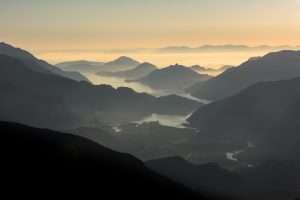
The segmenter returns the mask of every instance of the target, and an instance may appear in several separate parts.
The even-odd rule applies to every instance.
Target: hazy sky
[[[275,45],[300,45],[300,0],[0,0],[0,40],[8,42],[36,52],[44,50],[76,50],[126,48],[149,48],[180,45],[195,46],[206,44],[237,44],[258,45],[262,44]]]

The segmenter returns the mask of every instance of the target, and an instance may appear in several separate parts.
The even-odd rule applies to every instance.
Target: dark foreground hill
[[[212,163],[198,165],[190,163],[180,158],[175,157],[171,158],[165,158],[146,162],[146,165],[150,168],[171,179],[197,191],[205,192],[216,193],[236,199],[247,200],[259,199],[270,200],[281,200],[294,199],[300,195],[300,163],[298,162],[285,160],[277,161],[267,161],[251,167],[247,167],[232,171],[221,168],[218,164]]]
[[[1,188],[10,188],[16,192],[10,194],[10,197],[19,192],[24,198],[28,194],[42,194],[42,196],[48,196],[64,197],[60,192],[66,194],[68,198],[79,197],[89,198],[94,194],[96,198],[103,199],[123,198],[130,199],[158,199],[162,198],[167,199],[173,198],[180,199],[206,199],[174,182],[157,174],[146,168],[142,162],[129,155],[115,152],[108,149],[86,139],[79,137],[43,129],[38,129],[12,123],[0,122],[1,140],[1,149],[2,153],[1,160],[1,182],[6,184]],[[21,193],[20,189],[26,190],[26,193]]]
[[[222,168],[217,164],[213,163],[204,164],[200,165],[193,164],[179,157],[169,157],[160,159],[147,161],[146,164],[149,168],[154,170],[178,182],[182,183],[192,189],[199,191],[213,192],[218,193],[228,194],[233,194],[233,188],[236,187],[242,183],[241,177],[236,173],[231,172],[226,170]]]

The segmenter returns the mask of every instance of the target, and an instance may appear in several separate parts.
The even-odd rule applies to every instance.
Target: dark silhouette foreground
[[[97,199],[111,199],[120,197],[125,199],[154,199],[165,198],[188,199],[207,199],[147,169],[142,162],[127,154],[118,153],[108,149],[86,139],[76,136],[65,134],[43,129],[37,129],[11,123],[0,122],[0,129],[2,138],[1,143],[1,148],[4,155],[1,159],[2,171],[1,179],[5,184],[5,188],[11,188],[14,192],[10,195],[18,193],[24,195],[27,193],[40,194],[43,195],[38,197],[50,196],[61,197],[60,192],[67,194],[67,197],[88,197],[95,194]],[[24,194],[19,191],[27,191]]]

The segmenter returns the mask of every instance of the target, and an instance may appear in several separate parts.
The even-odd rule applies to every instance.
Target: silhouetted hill
[[[74,71],[82,73],[95,73],[102,69],[99,67],[102,67],[104,63],[102,62],[96,62],[81,60],[79,61],[72,61],[60,63],[56,64],[57,67],[65,71]]]
[[[117,77],[121,78],[130,79],[139,79],[149,74],[157,69],[158,68],[154,65],[150,63],[142,63],[135,68],[130,70],[114,72],[99,72],[98,75],[107,76]]]
[[[79,73],[77,72],[66,72],[56,67],[51,65],[44,61],[36,58],[31,54],[23,49],[17,48],[5,43],[0,43],[0,55],[5,55],[16,58],[22,61],[29,68],[34,71],[44,73],[48,73],[57,75],[74,80],[79,81],[88,81],[88,79]]]
[[[103,65],[99,71],[100,72],[113,72],[129,70],[136,68],[140,63],[137,61],[131,58],[125,56],[121,56],[115,60],[108,62]]]
[[[78,82],[48,73],[42,73],[33,71],[25,65],[22,61],[6,56],[0,55],[0,91],[1,95],[0,102],[0,119],[2,120],[18,122],[38,127],[57,128],[74,128],[84,126],[96,126],[100,123],[119,123],[121,120],[126,122],[131,121],[138,120],[153,113],[168,114],[187,114],[198,108],[201,104],[197,102],[179,97],[169,98],[168,102],[163,101],[159,98],[156,98],[147,94],[137,93],[131,89],[127,88],[121,88],[115,89],[110,86],[102,85],[96,86],[86,82]],[[183,107],[178,106],[185,102]]]
[[[281,158],[284,159],[298,159],[297,155],[300,151],[299,145],[300,139],[299,135],[300,127],[298,121],[300,114],[300,90],[299,86],[300,82],[300,78],[281,81],[258,83],[246,89],[234,96],[212,103],[201,108],[188,119],[192,125],[200,130],[201,135],[219,140],[231,141],[233,144],[237,142],[246,145],[249,141],[254,143],[256,148],[252,149],[255,158],[267,159],[271,157],[275,159]]]
[[[10,187],[16,191],[27,188],[26,194],[31,193],[36,194],[40,192],[44,194],[57,195],[62,192],[70,197],[80,197],[77,195],[83,195],[87,197],[94,195],[98,195],[104,198],[120,198],[118,197],[133,199],[149,198],[154,199],[175,197],[181,199],[206,199],[197,194],[170,180],[159,175],[145,167],[143,163],[130,155],[116,152],[108,149],[86,139],[80,137],[44,129],[38,129],[12,123],[0,122],[1,139],[1,149],[3,150],[1,174],[7,176],[2,176],[2,181],[6,182],[5,188]],[[14,183],[12,186],[8,183]]]
[[[176,64],[165,68],[156,70],[151,73],[148,75],[138,80],[137,81],[149,86],[155,89],[157,89],[169,91],[181,91],[189,87],[198,82],[207,81],[211,77],[207,75],[202,75],[195,72],[193,70],[183,66],[179,65]]]
[[[224,98],[233,95],[246,88],[256,83],[264,81],[272,81],[290,79],[300,76],[300,51],[279,51],[281,52],[271,53],[266,55],[260,58],[250,59],[246,62],[242,64],[238,67],[227,70],[223,73],[217,77],[213,78],[206,82],[192,87],[189,91],[195,96],[200,98],[212,100],[216,100]]]

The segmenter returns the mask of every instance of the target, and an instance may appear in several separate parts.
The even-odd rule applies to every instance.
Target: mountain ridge
[[[17,48],[9,44],[3,42],[1,43],[0,44],[0,54],[9,56],[17,58],[21,60],[29,67],[33,70],[36,71],[44,73],[49,73],[53,74],[67,78],[78,81],[87,81],[88,83],[88,79],[81,74],[77,72],[66,72],[52,65],[51,65],[45,61],[39,59],[35,57],[32,54],[25,50],[20,48]]]
[[[239,66],[225,71],[225,72],[213,78],[202,84],[203,83],[196,84],[187,90],[194,96],[201,98],[212,100],[216,100],[231,96],[248,87],[258,82],[269,81],[274,81],[278,80],[291,79],[300,76],[300,51],[287,50],[266,54],[265,56],[253,59],[250,59]]]

